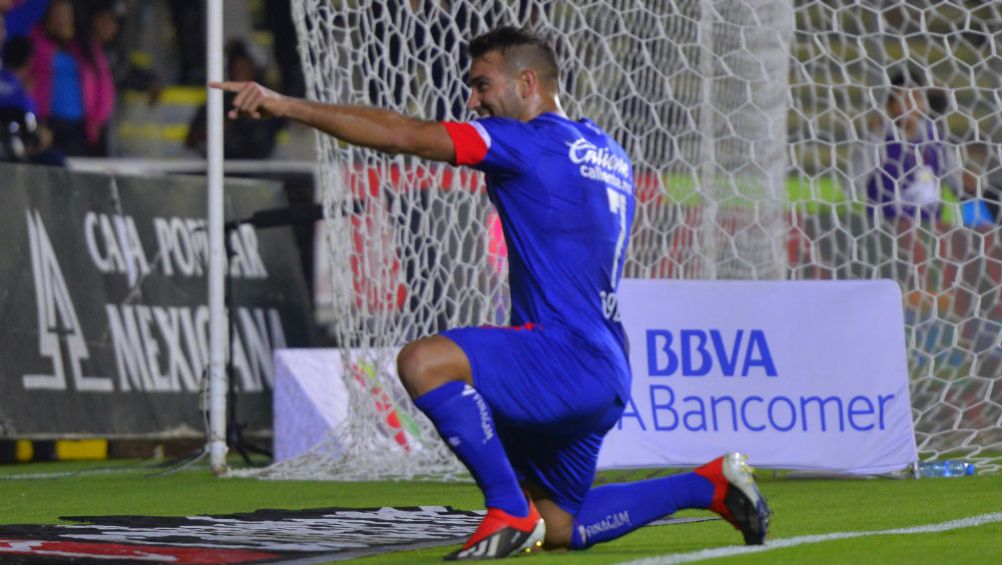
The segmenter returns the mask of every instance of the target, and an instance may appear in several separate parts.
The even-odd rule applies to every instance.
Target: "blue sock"
[[[518,482],[513,469],[496,432],[490,408],[476,389],[460,381],[452,381],[427,392],[414,400],[415,405],[427,415],[448,445],[469,470],[485,496],[485,503],[488,508],[497,508],[517,517],[528,516],[528,504]]]
[[[641,527],[650,522],[681,509],[692,508],[708,508],[712,500],[713,486],[708,480],[694,473],[685,473],[650,480],[601,486],[590,490],[574,520],[571,544],[571,549],[584,549],[598,543],[614,539]]]

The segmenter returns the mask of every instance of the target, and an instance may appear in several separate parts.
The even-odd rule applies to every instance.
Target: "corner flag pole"
[[[208,390],[209,394],[209,426],[207,444],[212,472],[218,475],[226,472],[226,342],[226,315],[224,309],[225,270],[223,176],[223,100],[222,91],[208,88],[207,99],[207,175],[208,209],[207,226],[209,257],[208,274],[209,336]],[[223,77],[223,0],[208,0],[206,4],[207,16],[207,76],[210,81],[221,81]]]

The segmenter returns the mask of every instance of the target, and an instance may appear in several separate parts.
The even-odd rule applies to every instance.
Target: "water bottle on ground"
[[[921,462],[919,465],[919,476],[923,478],[948,477],[955,477],[970,476],[975,474],[975,465],[966,461],[954,460],[945,460],[943,461],[933,461]]]

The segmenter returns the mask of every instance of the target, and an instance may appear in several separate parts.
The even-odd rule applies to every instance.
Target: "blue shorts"
[[[534,483],[548,491],[556,504],[575,516],[594,480],[599,450],[604,436],[618,420],[624,408],[624,401],[615,390],[622,371],[629,371],[621,356],[611,355],[585,343],[574,334],[558,329],[530,326],[517,328],[497,327],[471,327],[448,330],[440,334],[453,341],[466,353],[471,365],[474,385],[491,407],[499,437],[520,480]]]

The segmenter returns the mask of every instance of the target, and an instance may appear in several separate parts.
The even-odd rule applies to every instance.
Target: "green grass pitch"
[[[377,506],[446,505],[468,509],[480,508],[481,498],[473,484],[406,483],[401,482],[343,483],[315,481],[266,481],[215,477],[203,468],[153,478],[150,468],[105,462],[7,465],[0,467],[0,524],[57,523],[59,516],[117,514],[164,515],[222,514],[268,508],[370,507]],[[808,535],[910,528],[1002,511],[1002,474],[949,479],[897,480],[828,480],[778,478],[767,470],[759,473],[760,487],[775,512],[769,542]],[[889,565],[1002,564],[1002,521],[937,533],[862,536],[696,561],[703,564],[756,565],[783,563]],[[644,528],[614,542],[598,545],[584,552],[537,554],[517,561],[538,564],[604,564],[732,546],[741,542],[739,534],[721,521]],[[452,548],[442,547],[359,559],[358,563],[420,564],[437,562]],[[77,470],[111,466],[121,468],[116,472],[71,474]],[[14,479],[9,478],[30,473],[61,474],[50,478]],[[688,510],[680,516],[698,516],[706,514]]]

